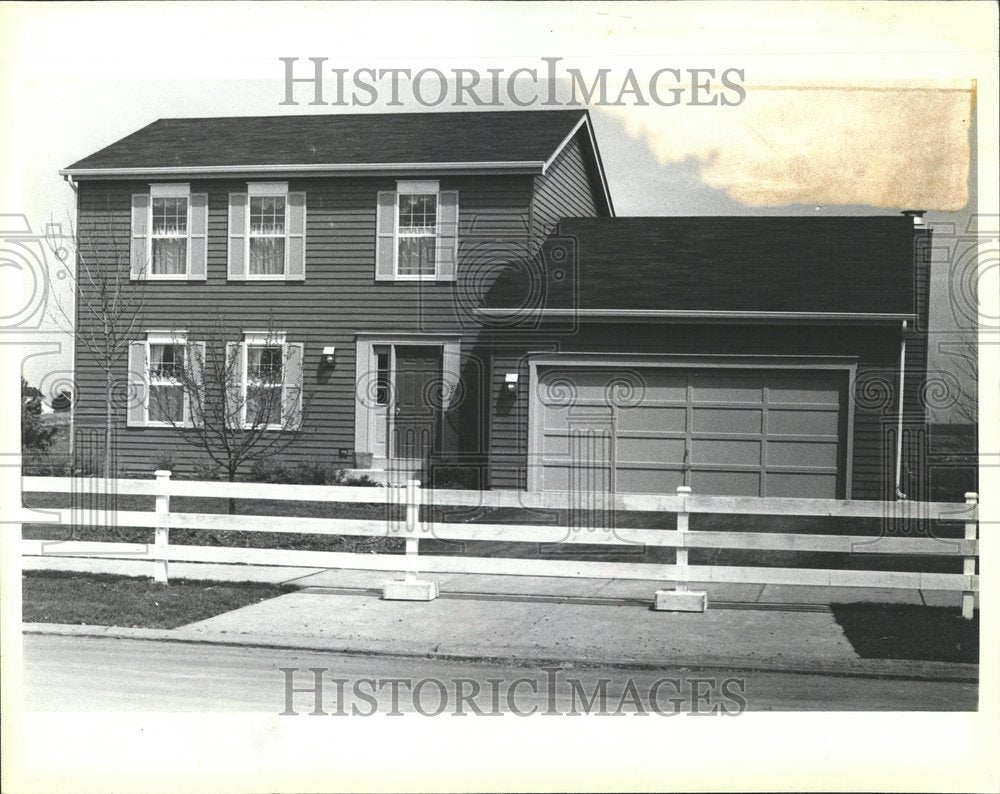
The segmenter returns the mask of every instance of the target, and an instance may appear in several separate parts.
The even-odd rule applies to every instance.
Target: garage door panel
[[[695,406],[692,410],[692,432],[717,433],[758,434],[762,432],[762,409],[717,408],[704,408]]]
[[[838,482],[838,475],[836,471],[826,473],[806,473],[802,472],[788,473],[781,473],[769,472],[767,476],[767,496],[784,497],[799,497],[806,493],[811,498],[823,498],[832,499],[837,498]]]
[[[752,496],[759,495],[761,488],[761,476],[759,472],[704,470],[692,469],[691,474],[691,485],[693,492],[697,494],[716,495]]]
[[[616,446],[616,463],[622,464],[637,463],[654,463],[670,461],[683,461],[685,446],[685,438],[636,438],[619,433]]]
[[[622,431],[640,431],[651,430],[683,433],[686,429],[687,415],[687,410],[685,406],[673,407],[667,407],[644,405],[620,409],[617,415],[617,428]]]
[[[763,376],[756,374],[744,374],[728,372],[693,372],[690,380],[692,399],[695,403],[704,402],[713,402],[761,404],[763,400]]]
[[[693,439],[691,443],[690,463],[694,466],[702,464],[757,465],[761,464],[761,442],[757,440],[713,440]]]
[[[781,435],[827,435],[837,439],[839,435],[840,415],[836,409],[780,409],[770,408],[768,414],[768,436]]]
[[[683,470],[679,468],[673,469],[637,469],[621,468],[616,471],[616,491],[620,493],[647,493],[662,494],[675,493],[677,488],[684,484],[684,475]]]
[[[545,490],[564,491],[593,491],[606,492],[610,490],[611,484],[611,473],[609,468],[545,465],[543,472],[543,482]]]
[[[838,407],[841,399],[843,376],[835,373],[810,373],[808,382],[804,382],[802,372],[773,372],[768,379],[768,403],[820,404]]]
[[[767,466],[807,467],[831,467],[835,469],[838,463],[838,443],[834,441],[777,441],[769,439],[766,448]]]
[[[543,416],[543,429],[552,431],[583,430],[594,428],[610,428],[613,418],[612,410],[609,406],[599,407],[561,406],[546,406]]]

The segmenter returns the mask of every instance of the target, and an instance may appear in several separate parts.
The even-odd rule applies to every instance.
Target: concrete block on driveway
[[[388,600],[430,601],[438,598],[438,586],[436,582],[420,580],[393,580],[385,583],[383,590],[383,599]]]
[[[657,611],[705,612],[707,608],[707,593],[698,591],[674,590],[657,590],[655,593],[653,609]]]

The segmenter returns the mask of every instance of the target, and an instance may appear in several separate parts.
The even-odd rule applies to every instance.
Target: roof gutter
[[[59,171],[60,176],[81,179],[98,179],[160,177],[203,177],[264,174],[271,175],[292,175],[309,176],[335,174],[340,175],[363,175],[373,173],[450,173],[454,172],[483,174],[506,173],[542,174],[545,167],[545,161],[491,161],[424,163],[313,164],[241,165],[154,167],[65,168]]]
[[[694,320],[735,321],[759,320],[776,321],[817,321],[899,322],[913,319],[913,315],[904,313],[822,312],[793,312],[694,310],[600,309],[534,309],[519,307],[502,308],[484,307],[476,310],[477,314],[487,318],[500,318],[513,320],[578,318],[585,319],[624,320],[683,321]]]

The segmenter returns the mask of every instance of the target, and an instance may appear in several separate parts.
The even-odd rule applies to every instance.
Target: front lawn
[[[979,651],[979,614],[978,609],[972,621],[962,618],[957,607],[932,607],[915,604],[892,604],[855,603],[831,605],[836,619],[857,653],[865,659],[900,659],[951,662],[978,663]]]
[[[268,584],[175,579],[167,585],[156,583],[147,578],[55,571],[30,571],[24,573],[22,581],[23,599],[22,619],[26,622],[96,625],[158,629],[171,629],[291,592],[296,589],[288,586]]]

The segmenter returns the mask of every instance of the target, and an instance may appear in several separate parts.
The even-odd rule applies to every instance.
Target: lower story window
[[[247,371],[245,409],[245,422],[246,426],[281,425],[282,415],[283,369],[282,365],[283,345],[247,344]]]
[[[185,344],[149,343],[149,386],[148,421],[175,424],[182,424],[185,420],[185,394],[182,378],[185,361]]]

